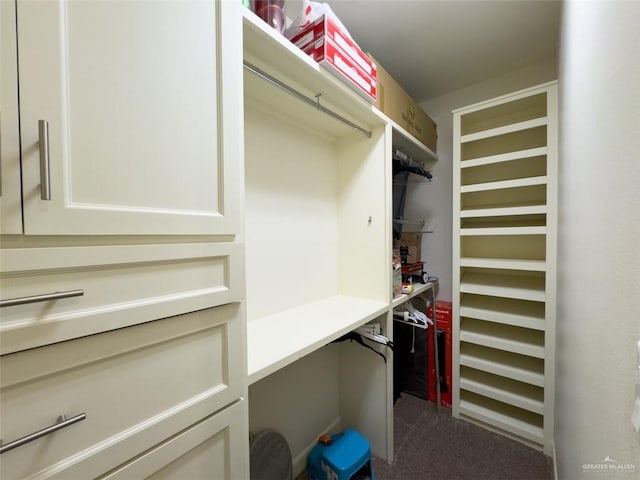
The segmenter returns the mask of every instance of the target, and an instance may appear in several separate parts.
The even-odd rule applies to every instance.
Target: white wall
[[[452,247],[452,123],[453,121],[451,110],[556,79],[557,71],[555,58],[519,70],[473,85],[424,102],[420,105],[438,125],[438,140],[437,149],[439,161],[433,171],[436,182],[416,184],[408,190],[405,211],[405,218],[438,218],[438,224],[434,233],[423,235],[422,254],[429,274],[440,277],[440,287],[438,298],[448,300],[452,298]]]
[[[636,356],[634,343],[640,339],[640,2],[594,2],[570,1],[565,4],[560,71],[561,101],[561,138],[559,204],[560,217],[556,373],[556,415],[555,436],[558,476],[561,480],[601,478],[588,469],[590,464],[598,464],[608,455],[620,465],[632,465],[635,471],[619,472],[609,478],[640,479],[640,439],[631,428],[630,418],[634,392]]]

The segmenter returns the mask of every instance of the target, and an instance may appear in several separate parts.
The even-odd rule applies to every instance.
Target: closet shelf
[[[541,387],[544,387],[544,362],[534,357],[524,356],[508,352],[470,344],[461,344],[460,365],[469,367],[504,377],[509,378]]]
[[[341,295],[332,297],[247,322],[248,382],[251,384],[284,367],[382,314],[389,306],[384,302]]]
[[[472,329],[464,325],[470,323],[465,321],[461,327],[459,336],[461,341],[473,344],[514,353],[533,357],[543,359],[545,351],[544,346],[544,336],[543,332],[535,331],[531,331],[517,327],[503,327],[503,330],[499,330],[497,326],[492,331],[490,322],[479,321],[475,323],[487,323],[487,328],[476,328],[476,324]],[[515,332],[516,328],[523,331],[521,333]],[[502,331],[507,328],[511,329],[507,331]]]
[[[398,218],[400,219],[393,219],[393,223],[396,224],[419,225],[417,226],[423,227],[425,224],[425,220],[414,220],[402,219]]]
[[[324,106],[319,94],[313,99],[305,95],[283,82],[263,71],[257,67],[245,61],[244,64],[244,69],[250,72],[264,81],[270,84],[311,107],[331,117],[368,138],[371,138],[371,131],[361,127],[355,123],[345,118],[338,113]]]
[[[366,130],[372,130],[385,124],[384,120],[374,112],[375,107],[349,88],[296,46],[248,9],[243,8],[243,60],[309,98],[315,98],[319,95],[320,104]],[[303,124],[334,139],[349,136],[360,135],[355,130],[339,121],[332,118],[249,72],[244,73],[244,91],[245,101],[251,105],[268,111],[290,121]]]
[[[547,125],[547,117],[539,118],[516,123],[479,132],[466,135],[460,137],[460,142],[464,144],[465,143],[488,138],[538,127]]]
[[[460,257],[460,267],[487,268],[526,271],[535,271],[542,272],[546,271],[546,262],[542,260],[511,259],[493,258]]]
[[[547,176],[537,176],[535,177],[531,177],[516,179],[492,182],[467,185],[461,186],[460,191],[461,193],[465,193],[487,191],[530,186],[541,185],[545,185],[547,181]]]
[[[464,368],[461,372],[460,385],[461,389],[479,394],[516,407],[535,413],[542,415],[544,412],[544,390],[538,387],[468,368]]]
[[[408,226],[402,229],[404,232],[425,233],[434,233],[437,227],[438,223],[438,218],[429,218],[424,220],[415,220],[393,219],[392,224],[401,224]],[[420,228],[412,228],[416,226]]]
[[[537,358],[544,358],[544,347],[541,345],[533,345],[530,343],[513,338],[501,338],[493,335],[464,331],[460,331],[460,338],[461,341],[498,349]]]
[[[462,169],[499,163],[527,159],[547,155],[547,147],[539,147],[522,150],[477,158],[462,160],[460,166]]]
[[[437,282],[429,282],[425,284],[414,284],[414,291],[410,294],[403,294],[397,297],[392,300],[392,307],[396,308],[400,306],[408,301],[414,297],[422,295],[426,293],[431,289],[436,287]]]
[[[460,210],[460,218],[490,217],[503,216],[533,215],[534,214],[547,214],[547,209],[546,205],[527,205],[525,206],[502,207],[498,208],[483,208]]]
[[[428,147],[422,143],[406,130],[375,107],[374,110],[377,114],[391,125],[392,129],[392,144],[394,148],[401,150],[415,160],[422,161],[426,169],[431,168],[438,160],[438,155]]]
[[[463,297],[460,307],[460,316],[509,325],[537,330],[544,331],[545,327],[544,316],[544,306],[538,303],[522,302],[506,299],[491,297],[481,297],[469,298],[468,295]]]
[[[546,227],[542,226],[530,226],[526,227],[488,227],[460,228],[460,236],[496,236],[519,235],[545,235],[547,231]]]
[[[508,275],[496,275],[473,272],[467,272],[462,275],[460,286],[460,292],[492,296],[544,302],[545,300],[544,278]]]
[[[471,418],[499,428],[505,431],[539,444],[542,444],[544,439],[542,427],[534,424],[531,422],[520,419],[517,412],[513,415],[506,414],[499,406],[495,409],[489,408],[485,405],[467,400],[461,400],[459,409],[461,414]],[[542,424],[542,417],[538,423]],[[536,415],[531,413],[530,415]]]

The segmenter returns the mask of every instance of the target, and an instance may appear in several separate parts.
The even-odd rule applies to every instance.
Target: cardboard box
[[[401,261],[403,265],[414,263],[421,261],[421,233],[405,232],[401,234],[400,239],[395,243],[400,252]]]
[[[395,122],[410,133],[435,153],[437,146],[437,127],[435,123],[410,96],[402,87],[381,65],[372,55],[368,54],[377,68],[377,76],[378,92],[375,106]]]
[[[320,39],[324,36],[328,37],[333,42],[370,77],[375,82],[377,78],[377,68],[373,61],[369,58],[349,36],[343,32],[339,25],[329,16],[323,15],[297,33],[290,37],[290,41],[303,50]]]
[[[320,64],[326,67],[328,71],[344,82],[368,101],[375,102],[377,94],[377,85],[375,80],[360,68],[356,62],[351,59],[336,43],[327,36],[323,36],[315,42],[307,46],[303,51],[309,55]]]
[[[441,393],[441,405],[447,407],[452,406],[452,391],[453,387],[452,378],[452,306],[451,302],[437,300],[436,303],[436,325],[438,333],[438,347],[439,369],[440,373],[439,377]],[[428,397],[429,401],[436,402],[437,397],[436,392],[436,376],[433,343],[433,328],[428,328],[428,344],[429,352],[427,364],[428,364]]]

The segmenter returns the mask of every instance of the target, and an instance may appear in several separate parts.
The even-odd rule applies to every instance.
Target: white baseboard
[[[294,457],[292,461],[293,467],[293,476],[295,478],[306,469],[308,455],[318,442],[319,437],[324,434],[333,434],[338,433],[342,430],[340,417],[338,417],[327,426],[327,427],[317,434],[313,441],[301,452]]]

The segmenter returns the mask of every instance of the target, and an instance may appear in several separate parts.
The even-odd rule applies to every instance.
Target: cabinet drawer
[[[246,418],[244,401],[240,401],[225,410],[202,421],[196,425],[159,445],[132,461],[99,478],[99,480],[127,480],[152,479],[199,480],[206,479],[225,480],[248,479],[245,457],[248,453],[248,448],[244,441],[247,436],[244,418]]]
[[[0,251],[2,271],[0,275],[0,289],[3,300],[60,292],[81,291],[82,295],[78,296],[3,307],[0,323],[0,353],[5,354],[157,319],[215,306],[242,299],[243,245],[236,243],[195,243],[191,244],[173,244],[7,249]]]
[[[25,477],[41,471],[46,479],[55,472],[63,472],[79,462],[91,466],[91,474],[81,476],[87,478],[103,473],[232,402],[243,395],[245,364],[242,337],[243,304],[233,303],[227,305],[7,355],[0,357],[0,417],[0,437],[7,443],[52,424],[61,413],[71,417],[85,412],[87,419],[2,454],[0,477],[6,480]]]

